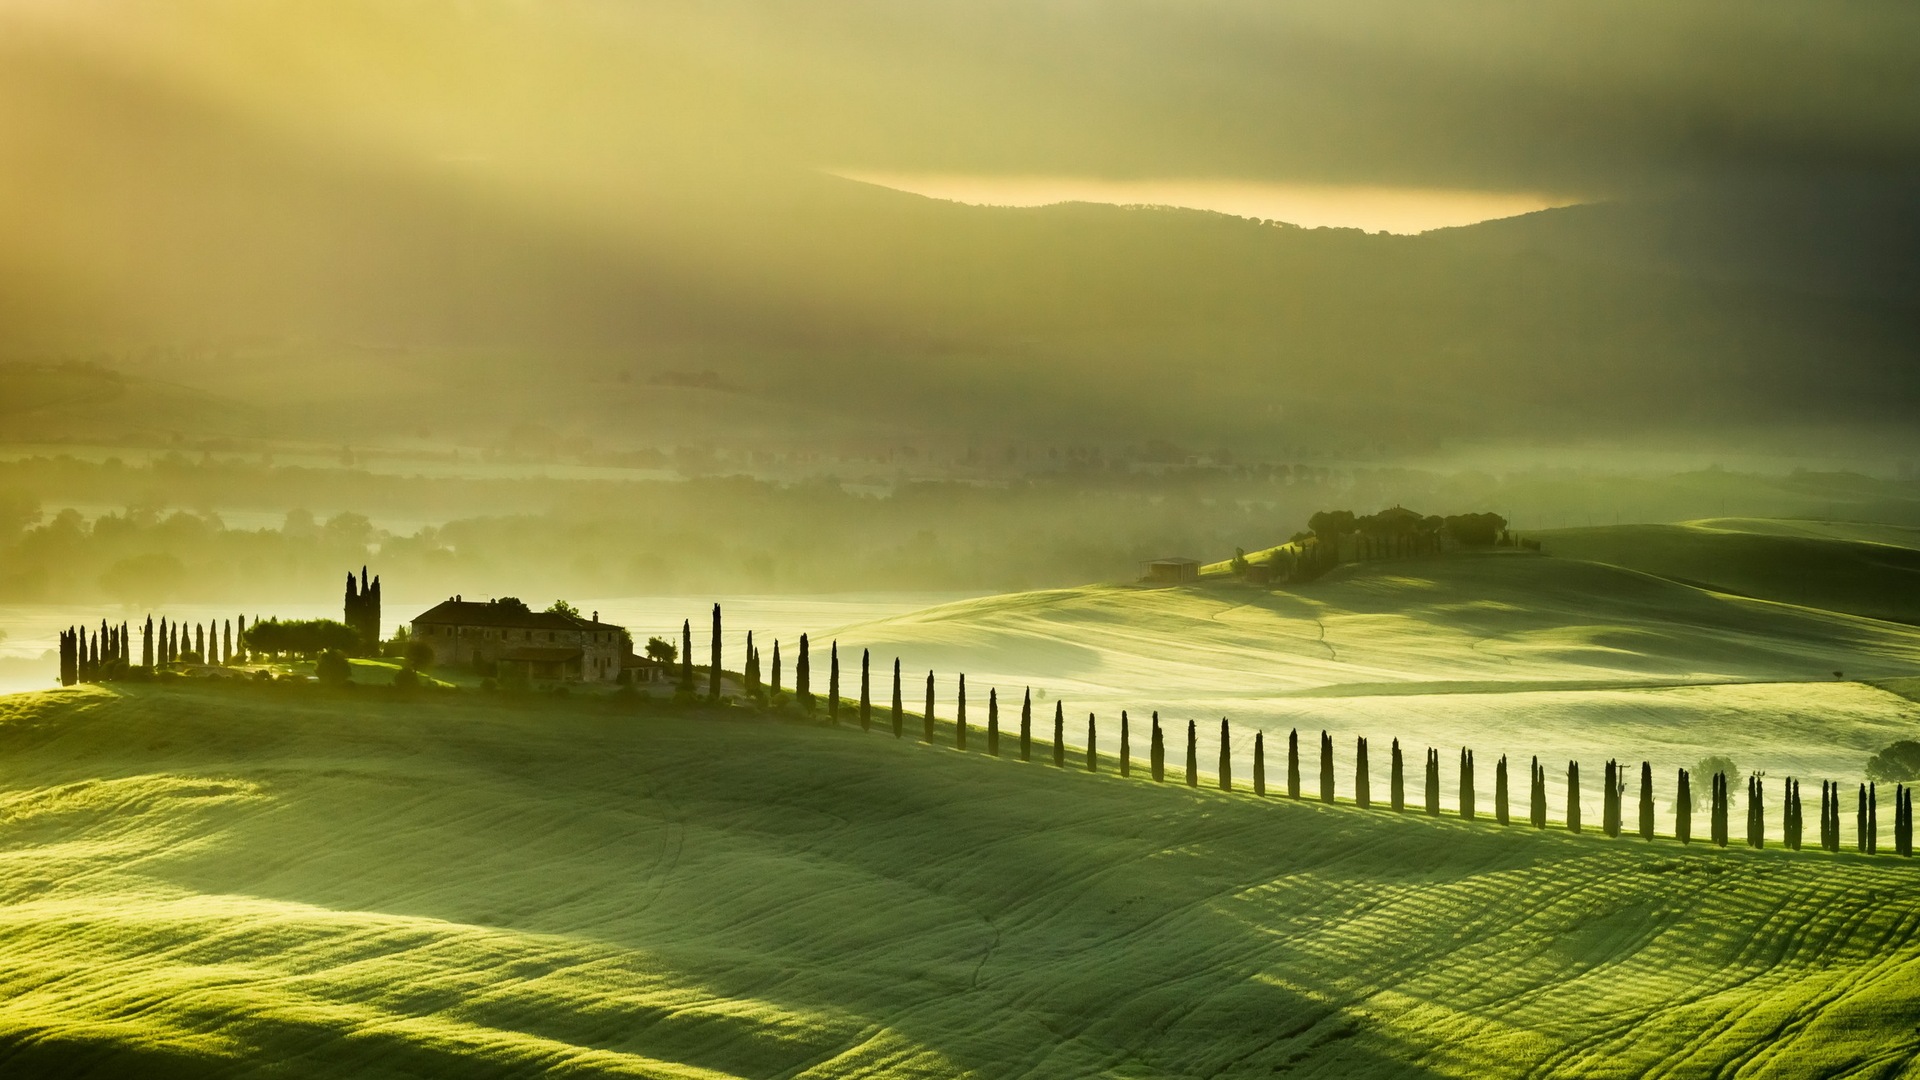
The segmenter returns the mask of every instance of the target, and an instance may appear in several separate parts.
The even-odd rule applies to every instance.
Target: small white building
[[[413,618],[410,630],[413,641],[426,643],[433,649],[436,665],[446,667],[480,664],[497,668],[502,675],[520,674],[529,680],[611,682],[618,679],[631,644],[624,627],[599,621],[597,611],[591,619],[557,612],[534,612],[513,598],[483,602],[467,602],[456,596]]]

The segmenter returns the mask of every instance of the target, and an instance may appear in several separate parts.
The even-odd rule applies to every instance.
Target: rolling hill
[[[1512,1076],[1899,1075],[1920,1048],[1920,931],[1904,902],[1914,868],[1894,859],[1650,846],[1206,792],[988,759],[857,732],[750,721],[244,692],[155,689],[61,691],[0,698],[0,1068],[11,1075],[381,1077]]]

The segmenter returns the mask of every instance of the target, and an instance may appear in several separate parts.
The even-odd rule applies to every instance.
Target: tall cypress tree
[[[1189,720],[1187,732],[1187,746],[1185,766],[1186,783],[1190,787],[1197,787],[1199,779],[1197,757],[1197,734],[1195,721]]]
[[[1440,816],[1440,781],[1437,749],[1427,748],[1425,776],[1425,808],[1429,816]]]
[[[1570,761],[1568,771],[1567,826],[1569,831],[1577,834],[1582,831],[1581,812],[1579,793],[1579,774],[1577,761]]]
[[[1097,772],[1098,759],[1097,754],[1097,738],[1095,714],[1090,711],[1088,719],[1086,746],[1086,767],[1088,772]]]
[[[967,746],[966,689],[964,672],[958,676],[957,701],[957,707],[955,725],[955,748],[964,751]]]
[[[154,665],[154,622],[150,614],[145,618],[142,637],[142,667],[150,671]]]
[[[863,732],[871,729],[870,674],[870,650],[863,648],[862,654],[859,707],[860,722]]]
[[[1802,847],[1802,819],[1797,779],[1789,777],[1785,783],[1783,797],[1783,845],[1790,850],[1797,851]]]
[[[776,697],[782,694],[782,664],[779,640],[775,640],[773,652],[772,677],[772,695]]]
[[[757,697],[760,689],[759,660],[754,641],[754,632],[749,629],[746,640],[746,662],[743,672],[746,693],[749,698]]]
[[[240,662],[244,664],[249,662],[249,652],[246,642],[246,618],[242,615],[236,617],[236,654]]]
[[[1750,777],[1749,834],[1749,845],[1757,850],[1765,847],[1765,836],[1764,785],[1758,774]]]
[[[718,703],[721,693],[721,676],[723,665],[722,640],[722,612],[720,604],[716,603],[712,607],[708,698],[710,702]]]
[[[997,697],[997,688],[990,688],[988,710],[987,741],[987,751],[989,755],[995,757],[999,757],[999,727]]]
[[[933,742],[935,735],[935,676],[933,671],[929,670],[926,678],[923,717],[923,741],[929,743]]]
[[[1610,758],[1603,767],[1603,817],[1602,826],[1603,834],[1609,838],[1617,838],[1619,831],[1619,817],[1617,793],[1617,762]]]
[[[1290,730],[1288,750],[1287,788],[1289,798],[1299,799],[1301,791],[1301,776],[1297,728]]]
[[[1496,765],[1495,788],[1495,820],[1498,825],[1506,827],[1509,823],[1509,781],[1507,756],[1503,753]]]
[[[1724,773],[1716,771],[1713,775],[1712,814],[1712,841],[1715,846],[1723,848],[1728,844],[1728,796],[1727,783],[1728,779]]]
[[[1224,791],[1232,791],[1229,724],[1227,718],[1223,717],[1220,726],[1220,742],[1218,756],[1217,778],[1219,788]]]
[[[1395,812],[1403,812],[1405,807],[1404,790],[1404,766],[1402,752],[1398,739],[1393,738],[1390,749],[1390,809]]]
[[[897,656],[893,664],[891,714],[893,734],[896,739],[901,738],[904,732],[904,716],[901,669],[901,661]]]
[[[1052,747],[1053,764],[1057,767],[1064,767],[1065,759],[1064,726],[1064,716],[1063,703],[1056,699],[1056,711],[1054,721]]]
[[[206,645],[205,624],[196,623],[194,628],[195,632],[195,651],[198,657],[198,663],[205,664],[209,661]],[[98,659],[99,637],[95,638],[95,659],[97,664]]]
[[[1123,710],[1120,719],[1120,735],[1118,757],[1118,765],[1120,777],[1130,777],[1130,723],[1127,711]]]
[[[1153,711],[1152,718],[1150,752],[1150,775],[1155,782],[1164,782],[1164,763],[1165,759],[1164,738],[1157,711]]]
[[[1356,738],[1355,805],[1363,809],[1370,808],[1370,787],[1369,768],[1366,737],[1360,736]]]
[[[1644,841],[1653,841],[1655,833],[1655,810],[1652,789],[1652,772],[1650,762],[1643,760],[1640,781],[1638,804],[1639,832]]]
[[[1320,754],[1319,785],[1321,802],[1333,803],[1335,785],[1332,741],[1329,733],[1323,729],[1320,741]]]
[[[1471,821],[1475,819],[1476,805],[1474,758],[1471,749],[1462,748],[1460,762],[1459,796],[1460,800],[1459,815],[1463,820]]]
[[[1877,854],[1877,792],[1875,783],[1868,783],[1867,788],[1868,795],[1867,808],[1867,832],[1866,853],[1871,854]]]
[[[1689,771],[1683,768],[1678,770],[1677,777],[1675,809],[1675,839],[1683,845],[1690,844],[1693,802]]]
[[[169,647],[169,623],[167,618],[163,616],[159,621],[158,630],[159,637],[156,652],[156,662],[160,665],[165,665],[171,663],[171,659]]]
[[[830,642],[830,661],[828,707],[829,719],[837,722],[837,718],[841,700],[841,681],[836,639]]]
[[[810,713],[815,708],[816,700],[811,690],[810,673],[810,645],[809,636],[804,633],[800,636],[798,652],[795,663],[795,691],[796,699],[802,709]]]
[[[690,620],[683,620],[683,636],[681,654],[680,690],[692,694],[694,687],[693,666],[691,660],[691,639]]]
[[[1868,849],[1868,816],[1867,787],[1864,783],[1859,785],[1856,816],[1856,852],[1861,853],[1866,853]]]
[[[1264,732],[1257,728],[1253,752],[1253,784],[1255,797],[1265,797]]]
[[[1912,788],[1903,785],[1896,789],[1896,844],[1897,854],[1902,857],[1911,857],[1913,853],[1913,833]]]
[[[1545,769],[1539,763],[1537,755],[1531,758],[1530,771],[1529,817],[1531,826],[1539,830],[1544,830],[1547,826],[1547,801],[1545,785]]]
[[[1032,696],[1030,687],[1027,687],[1023,699],[1020,728],[1020,757],[1023,762],[1029,762],[1031,758],[1031,702]]]
[[[1830,782],[1822,779],[1821,788],[1821,797],[1819,811],[1820,818],[1818,836],[1818,845],[1823,850],[1831,850],[1829,830],[1830,815]]]

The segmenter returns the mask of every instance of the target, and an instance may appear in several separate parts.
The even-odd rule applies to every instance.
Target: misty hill
[[[9,959],[0,1058],[7,1072],[66,1075],[367,1077],[652,1076],[1216,1075],[1495,1076],[1616,1069],[1663,1077],[1762,1059],[1783,1074],[1863,1068],[1914,1052],[1908,971],[1920,946],[1899,896],[1910,874],[1892,859],[1642,845],[1187,790],[903,744],[884,736],[786,725],[149,690],[55,692],[0,700],[0,821],[12,870],[0,884],[0,945]]]
[[[18,359],[103,358],[143,396],[176,382],[234,406],[225,417],[154,396],[123,423],[224,435],[269,431],[340,440],[399,434],[475,439],[504,421],[634,443],[817,431],[885,436],[931,428],[959,438],[1046,429],[1064,439],[1167,437],[1332,453],[1455,445],[1496,438],[1603,436],[1638,443],[1808,431],[1844,441],[1902,432],[1918,393],[1910,267],[1920,264],[1912,186],[1898,170],[1736,183],[1711,170],[1654,185],[1581,165],[1602,203],[1412,238],[1294,229],[1207,213],[1078,205],[1025,210],[962,207],[831,178],[817,152],[872,160],[884,131],[906,156],[929,153],[900,115],[871,116],[822,88],[817,58],[788,53],[828,30],[808,16],[751,77],[714,28],[793,18],[745,4],[726,17],[663,5],[649,34],[597,38],[570,13],[488,10],[457,33],[433,26],[447,66],[387,72],[365,44],[427,31],[406,16],[341,10],[303,39],[285,13],[203,19],[210,62],[154,29],[30,22],[3,56],[0,94],[25,121],[0,133],[12,171],[0,214],[11,243],[0,254],[0,355]],[[962,114],[998,13],[935,9],[856,39],[838,78],[881,85],[898,58],[949,43],[967,62],[929,75],[931,99]],[[1146,25],[1103,26],[1089,37],[1063,14],[1061,71],[1015,66],[1064,121],[1093,57],[1165,51]],[[708,85],[796,70],[794,86],[767,117],[723,94],[708,110],[679,98],[670,80],[705,62]],[[782,108],[870,141],[804,149],[774,138]],[[9,435],[41,439],[91,422],[78,401],[9,419]],[[1518,182],[1511,149],[1440,170],[1463,180]],[[1218,4],[1185,15],[1208,38],[1266,17]],[[326,76],[346,62],[393,87],[376,108]],[[1086,161],[1105,163],[1126,141],[1098,124],[1061,124],[1087,133]],[[1231,175],[1226,150],[1192,145],[1192,123],[1159,116],[1198,160]],[[1377,119],[1429,154],[1456,145],[1399,116]],[[1447,114],[1463,124],[1486,87],[1454,56],[1463,89]],[[527,77],[513,92],[468,85],[472,72],[505,64]],[[1284,99],[1251,62],[1220,69],[1223,78]],[[261,43],[292,41],[308,67],[267,66]],[[595,99],[576,82],[636,44]],[[499,57],[493,32],[542,42],[548,53]],[[972,158],[943,167],[1015,169],[970,137]],[[1765,35],[1742,30],[1721,46],[1770,56]],[[1750,71],[1687,51],[1687,70]],[[1136,93],[1166,77],[1135,57]],[[1400,31],[1355,14],[1355,22],[1397,41]],[[1756,86],[1750,106],[1763,115],[1778,104]],[[1373,85],[1349,71],[1327,86]],[[1405,70],[1391,55],[1359,66]]]

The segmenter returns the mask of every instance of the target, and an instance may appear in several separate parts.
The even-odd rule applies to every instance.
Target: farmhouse
[[[1156,584],[1179,584],[1190,583],[1198,580],[1201,563],[1195,559],[1184,557],[1169,557],[1150,561],[1145,564],[1144,580]]]
[[[617,681],[631,647],[624,627],[599,621],[597,611],[591,619],[560,612],[533,612],[523,603],[513,598],[468,603],[456,595],[411,620],[411,639],[431,646],[437,666],[472,665],[495,669],[503,676],[520,675],[532,680]]]

